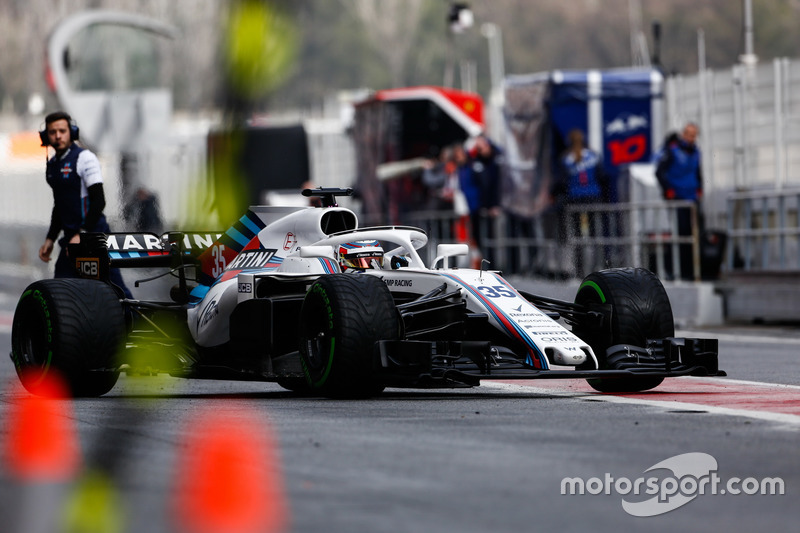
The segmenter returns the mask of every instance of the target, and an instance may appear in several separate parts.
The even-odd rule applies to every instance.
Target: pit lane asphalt
[[[104,465],[112,471],[127,531],[175,532],[173,506],[179,462],[191,434],[205,431],[202,409],[230,407],[235,411],[254,414],[276,439],[280,470],[290,509],[290,532],[403,532],[642,531],[716,531],[791,530],[800,522],[800,457],[797,446],[800,426],[741,416],[720,415],[676,404],[674,408],[602,401],[594,395],[546,393],[486,385],[474,389],[450,391],[404,391],[392,388],[379,398],[362,401],[338,401],[293,395],[274,384],[181,380],[161,375],[156,377],[123,376],[107,397],[68,401],[87,465]],[[637,519],[622,510],[620,493],[563,495],[559,492],[564,477],[637,479],[659,461],[688,452],[704,452],[715,457],[721,479],[782,477],[785,495],[700,495],[680,508],[658,516]],[[721,342],[721,365],[732,378],[798,385],[800,336],[793,328],[737,326],[714,329]],[[50,505],[32,499],[42,487],[20,482],[4,463],[0,469],[0,524],[14,524],[23,531],[33,512],[61,522],[63,501],[72,486],[62,486]],[[5,354],[0,360],[0,445],[6,442],[8,413],[25,394],[18,391],[11,361]],[[7,323],[17,295],[0,298]],[[8,326],[0,328],[0,345],[8,354],[10,337]]]

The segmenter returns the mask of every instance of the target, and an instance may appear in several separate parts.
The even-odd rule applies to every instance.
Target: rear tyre
[[[613,361],[607,361],[606,351],[611,345],[628,344],[644,347],[647,340],[674,336],[675,331],[672,310],[668,296],[659,279],[650,271],[640,268],[618,268],[591,273],[582,281],[575,299],[577,304],[610,304],[612,308],[611,319],[611,335],[594,333],[575,327],[573,332],[592,346],[601,370],[614,368]],[[637,392],[651,389],[659,385],[664,379],[657,377],[633,377],[635,378],[587,379],[591,387],[602,392]]]
[[[313,390],[330,397],[367,397],[379,394],[385,387],[373,376],[372,365],[374,345],[378,340],[397,340],[399,336],[399,319],[391,293],[381,279],[365,274],[334,274],[321,277],[314,283],[306,295],[300,314],[300,346],[301,360],[308,383]]]
[[[12,358],[18,375],[24,387],[33,394],[45,393],[44,383],[54,376],[66,383],[73,397],[93,397],[103,395],[112,389],[118,378],[116,355],[124,346],[126,327],[123,309],[118,296],[112,287],[102,282],[84,279],[52,279],[34,282],[24,291],[17,305],[12,326]]]

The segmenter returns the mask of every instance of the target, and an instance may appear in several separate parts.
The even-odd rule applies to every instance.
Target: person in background
[[[470,195],[466,192],[470,208],[470,217],[473,240],[484,257],[493,262],[493,250],[487,246],[484,237],[494,239],[494,221],[501,212],[500,201],[501,180],[502,150],[489,140],[485,135],[481,134],[474,139],[474,143],[468,154],[469,175],[465,178],[472,183],[468,187],[472,188],[471,195],[478,194],[470,203]],[[463,191],[465,180],[462,176],[461,182]]]
[[[660,160],[664,157],[666,151],[672,144],[680,139],[680,134],[675,131],[670,131],[665,137],[662,144],[661,148],[653,155],[652,162],[657,165]]]
[[[669,201],[678,200],[688,200],[695,203],[698,216],[698,224],[700,220],[700,204],[703,194],[703,183],[701,159],[701,153],[696,143],[698,128],[694,122],[688,122],[684,127],[681,133],[677,138],[669,139],[662,151],[657,165],[656,176],[661,187],[664,198]],[[687,243],[679,245],[681,276],[685,279],[693,279],[692,245]],[[692,236],[692,219],[690,207],[681,207],[676,210],[678,233],[680,237]]]
[[[427,188],[427,202],[423,208],[429,212],[428,216],[430,224],[428,228],[432,237],[438,240],[450,241],[454,238],[456,231],[456,203],[459,192],[459,169],[454,157],[455,146],[445,146],[440,149],[439,158],[427,160],[422,170],[421,178],[422,184]]]
[[[67,244],[80,242],[80,234],[86,232],[110,233],[110,229],[103,212],[105,205],[102,174],[99,161],[94,153],[77,145],[80,131],[68,113],[56,110],[45,118],[45,128],[40,134],[42,145],[52,147],[55,152],[46,164],[46,181],[53,191],[54,203],[51,214],[51,222],[44,242],[39,250],[39,259],[49,263],[57,239],[63,232],[63,237],[58,241],[60,249],[55,265],[55,278],[78,278],[74,264],[67,258]],[[128,298],[132,296],[124,283],[118,269],[111,269],[111,282],[118,286]]]
[[[457,166],[453,158],[454,147],[446,146],[441,149],[438,160],[434,159],[428,160],[422,172],[422,183],[428,188],[428,209],[438,211],[443,210],[448,211],[452,211],[453,207],[453,192],[451,176],[457,175]]]
[[[604,217],[578,210],[573,212],[571,217],[567,216],[567,205],[584,205],[604,203],[608,201],[609,195],[608,178],[603,169],[603,164],[600,155],[586,146],[584,132],[579,129],[573,129],[568,134],[568,148],[561,158],[559,171],[551,188],[551,195],[554,199],[559,216],[562,239],[566,240],[569,235],[579,236],[586,234],[593,237],[600,236],[599,230],[605,231]],[[575,251],[575,260],[576,272],[579,276],[583,274],[583,248],[577,247]]]
[[[136,191],[134,201],[126,206],[124,213],[124,217],[128,222],[132,223],[135,230],[141,232],[149,232],[160,234],[163,229],[163,225],[160,213],[160,209],[156,195],[144,187],[139,187]]]
[[[459,187],[466,201],[470,218],[470,225],[472,225],[473,218],[478,218],[481,206],[481,196],[479,187],[473,178],[469,155],[466,149],[462,144],[458,144],[454,149],[454,153],[453,157],[458,169]],[[474,229],[470,226],[470,236],[473,236]]]

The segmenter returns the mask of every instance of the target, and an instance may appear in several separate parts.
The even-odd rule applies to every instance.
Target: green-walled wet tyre
[[[44,384],[54,377],[64,382],[73,397],[94,397],[103,395],[112,389],[118,378],[117,354],[124,346],[126,331],[124,312],[118,296],[112,287],[102,282],[84,279],[49,279],[35,282],[27,287],[20,298],[15,311],[12,329],[12,359],[21,382],[28,391],[34,394],[45,393]]]
[[[284,377],[277,379],[277,384],[286,390],[302,394],[309,393],[311,389],[305,376],[292,376],[290,377]]]
[[[607,361],[606,350],[612,345],[627,344],[644,347],[648,339],[672,338],[675,333],[673,314],[668,296],[662,284],[655,274],[643,268],[616,268],[591,273],[581,283],[575,299],[577,304],[608,304],[612,306],[611,323],[611,337],[582,330],[578,325],[573,331],[589,344],[597,357],[600,369],[614,368],[613,361]],[[631,377],[633,378],[587,379],[588,383],[595,389],[602,392],[635,392],[653,389],[664,380],[660,377]],[[591,369],[585,365],[580,368]]]
[[[363,398],[377,395],[385,388],[372,374],[374,344],[380,340],[397,340],[399,336],[399,319],[391,293],[381,279],[365,274],[334,274],[321,277],[313,284],[306,295],[301,311],[299,328],[301,361],[308,383],[312,390],[329,397],[344,398]]]

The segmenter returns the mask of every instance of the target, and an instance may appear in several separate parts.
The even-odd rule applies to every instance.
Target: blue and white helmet
[[[364,270],[374,268],[381,268],[383,264],[384,251],[380,244],[377,240],[363,240],[340,244],[338,249],[337,258],[343,273],[349,269]]]

